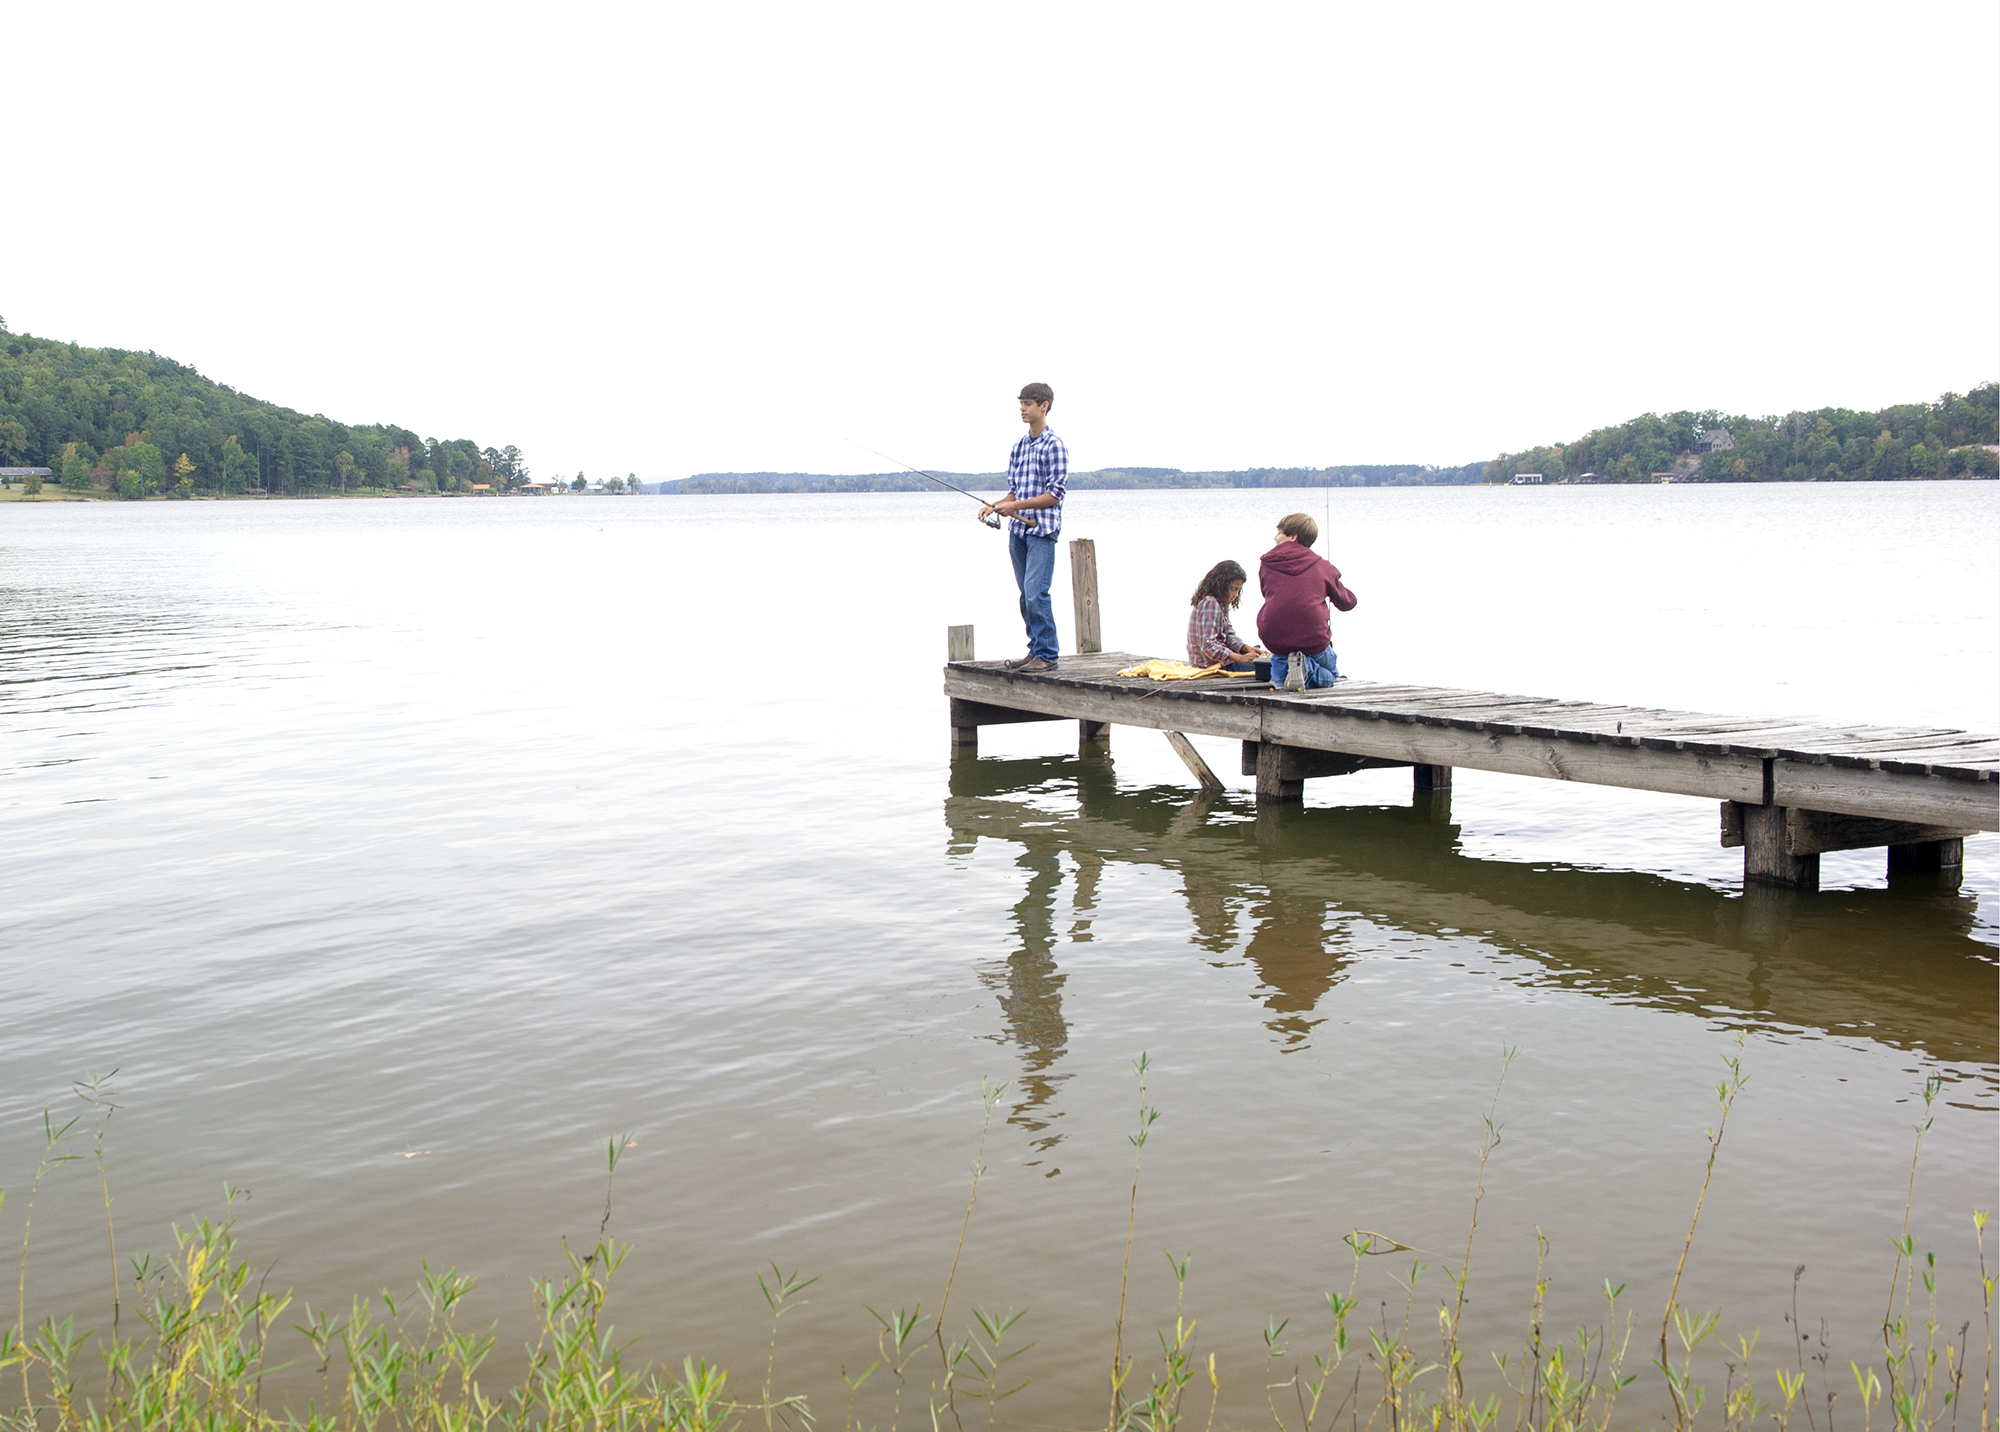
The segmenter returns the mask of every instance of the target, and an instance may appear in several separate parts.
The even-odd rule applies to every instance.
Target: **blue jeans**
[[[1009,551],[1020,596],[1019,604],[1026,631],[1029,655],[1051,663],[1058,662],[1059,648],[1050,592],[1057,544],[1057,539],[1015,531],[1009,533]]]
[[[1336,652],[1330,646],[1321,653],[1303,655],[1303,664],[1308,689],[1334,686],[1338,676]],[[1270,682],[1273,688],[1283,688],[1288,674],[1290,655],[1274,653],[1271,658]]]

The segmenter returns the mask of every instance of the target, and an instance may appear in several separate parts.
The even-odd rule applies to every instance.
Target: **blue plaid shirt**
[[[1045,427],[1040,437],[1021,436],[1010,453],[1008,476],[1009,497],[1018,501],[1052,493],[1057,505],[1026,510],[1017,515],[1033,520],[1033,535],[1054,538],[1060,533],[1062,505],[1065,496],[1068,473],[1068,456],[1066,446],[1053,430]]]

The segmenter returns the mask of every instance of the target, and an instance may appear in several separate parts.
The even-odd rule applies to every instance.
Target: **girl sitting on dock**
[[[1202,580],[1191,598],[1191,611],[1186,640],[1188,663],[1201,669],[1221,665],[1233,671],[1253,671],[1256,659],[1270,654],[1262,648],[1243,642],[1231,625],[1226,611],[1238,606],[1248,575],[1236,561],[1226,560],[1215,565]]]

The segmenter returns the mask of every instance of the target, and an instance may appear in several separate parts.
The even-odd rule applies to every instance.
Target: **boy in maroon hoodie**
[[[1338,677],[1336,656],[1331,646],[1327,600],[1343,613],[1357,606],[1357,597],[1343,584],[1339,570],[1310,550],[1318,535],[1317,523],[1307,514],[1294,513],[1279,520],[1275,546],[1260,559],[1259,584],[1265,599],[1256,619],[1261,643],[1271,650],[1271,686],[1284,688],[1292,659],[1300,659],[1307,688],[1332,686]]]

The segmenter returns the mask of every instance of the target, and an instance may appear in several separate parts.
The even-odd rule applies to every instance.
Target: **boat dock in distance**
[[[1410,766],[1417,792],[1449,793],[1453,767],[1637,789],[1720,801],[1722,845],[1743,847],[1745,881],[1817,890],[1821,852],[1886,846],[1891,873],[1929,871],[1955,887],[1967,835],[2000,830],[2000,737],[1933,728],[1819,725],[1344,679],[1331,688],[1294,693],[1253,685],[1247,678],[1160,682],[1117,675],[1147,658],[1113,651],[1063,656],[1057,671],[1023,675],[998,662],[972,661],[972,628],[956,627],[943,677],[955,745],[976,750],[981,725],[1074,719],[1084,743],[1104,743],[1113,724],[1161,729],[1203,785],[1221,786],[1183,733],[1241,740],[1243,774],[1255,774],[1259,803],[1300,803],[1304,782],[1379,767]]]

